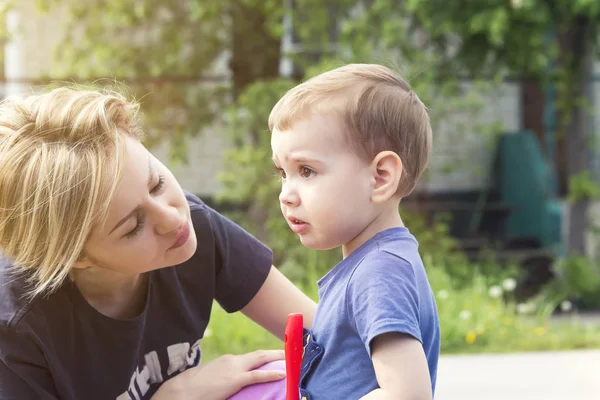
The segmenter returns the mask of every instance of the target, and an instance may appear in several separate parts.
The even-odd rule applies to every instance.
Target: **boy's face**
[[[371,166],[348,148],[344,141],[345,137],[344,127],[338,117],[332,114],[324,116],[313,116],[296,122],[291,130],[283,131],[273,130],[271,141],[274,162],[282,177],[282,188],[279,198],[282,212],[290,227],[299,237],[304,246],[314,249],[323,250],[343,246],[345,256],[366,241],[360,238],[367,228],[376,218],[376,209],[370,199],[375,182]]]

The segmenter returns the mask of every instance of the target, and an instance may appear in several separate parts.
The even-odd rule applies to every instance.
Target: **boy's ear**
[[[398,154],[392,151],[382,151],[376,155],[372,162],[373,175],[375,179],[375,182],[371,200],[375,203],[380,203],[386,201],[396,194],[403,171],[403,164]]]

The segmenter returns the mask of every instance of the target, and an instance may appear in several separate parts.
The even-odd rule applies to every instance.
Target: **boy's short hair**
[[[347,138],[350,148],[360,156],[370,162],[379,152],[388,150],[397,153],[403,164],[403,173],[396,193],[403,198],[411,193],[422,173],[428,165],[432,146],[432,131],[427,108],[400,75],[386,67],[374,64],[349,64],[318,75],[289,90],[273,108],[269,117],[269,130],[287,130],[300,120],[315,114],[339,113],[348,132]]]

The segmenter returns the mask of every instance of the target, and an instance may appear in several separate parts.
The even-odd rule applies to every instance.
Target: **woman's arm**
[[[7,400],[11,399],[18,400],[33,400],[42,398],[47,399],[58,399],[53,387],[49,385],[48,387],[43,387],[43,382],[33,382],[34,387],[30,385],[31,382],[27,382],[22,378],[6,366],[4,362],[0,360],[0,399]]]
[[[279,271],[275,267],[271,267],[271,269],[266,280],[252,300],[241,310],[244,314],[279,338],[283,340],[287,318],[290,313],[301,313],[304,317],[304,327],[311,328],[316,309],[316,303],[303,293]]]
[[[18,323],[8,325],[5,319],[0,320],[0,399],[4,400],[15,399],[59,399],[60,395],[48,364],[48,357],[43,351],[41,346],[36,338],[36,334],[42,335],[46,333],[34,332],[28,322],[28,314],[20,319]],[[12,311],[8,305],[11,301],[7,294],[8,288],[0,295],[1,299],[9,299],[0,312]]]

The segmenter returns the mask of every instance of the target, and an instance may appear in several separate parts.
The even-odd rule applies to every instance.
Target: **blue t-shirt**
[[[314,400],[357,399],[379,387],[376,378],[371,358],[370,346],[373,339],[383,333],[396,332],[409,334],[421,342],[428,362],[433,394],[435,389],[438,359],[440,348],[440,330],[436,304],[418,249],[418,243],[406,228],[392,228],[379,233],[338,264],[318,282],[320,299],[311,332],[304,337],[306,341],[301,380],[301,391],[306,398]]]

